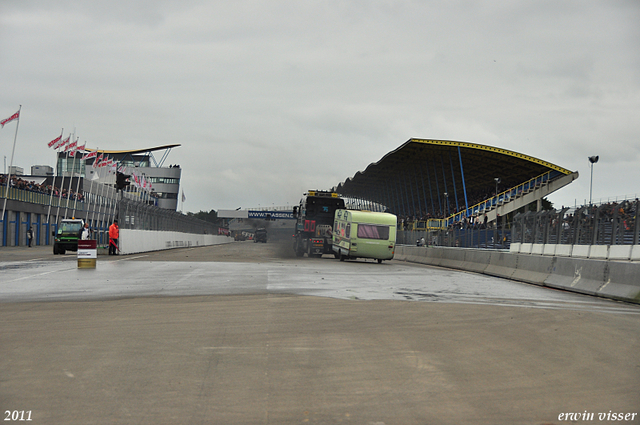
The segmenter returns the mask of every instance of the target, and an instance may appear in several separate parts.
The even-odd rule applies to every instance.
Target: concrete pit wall
[[[233,242],[233,238],[221,235],[192,234],[176,232],[150,231],[125,229],[120,229],[119,247],[121,254],[130,254],[178,248],[204,246],[228,243]]]
[[[395,251],[395,259],[400,260],[469,271],[555,288],[607,298],[640,304],[640,262],[626,261],[616,261],[600,259],[514,253],[503,251],[438,247],[423,247],[398,245]]]

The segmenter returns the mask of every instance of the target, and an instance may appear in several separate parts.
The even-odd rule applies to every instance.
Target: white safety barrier
[[[204,246],[228,243],[233,242],[233,238],[222,235],[192,234],[176,232],[152,231],[124,229],[120,229],[119,236],[119,248],[121,254],[131,254],[135,253],[155,251],[177,248]]]
[[[524,254],[511,252],[491,250],[439,247],[421,247],[402,245],[396,247],[395,259],[471,271],[556,288],[635,303],[640,303],[640,261],[620,261],[590,258],[588,253],[583,258],[577,257]],[[526,246],[527,252],[532,247]],[[601,257],[602,252],[596,254]],[[561,250],[564,255],[566,250]],[[620,255],[626,256],[626,252]]]
[[[640,260],[640,245],[579,245],[557,244],[541,244],[519,243],[512,243],[509,252],[515,254],[525,254],[538,255],[582,258],[606,260],[627,260],[636,261]]]

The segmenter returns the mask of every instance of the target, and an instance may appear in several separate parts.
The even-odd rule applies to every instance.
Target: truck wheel
[[[377,260],[378,264],[381,264],[383,260],[381,259],[379,259]]]

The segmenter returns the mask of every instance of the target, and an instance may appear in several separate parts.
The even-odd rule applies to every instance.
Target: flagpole
[[[91,199],[93,196],[92,190],[93,184],[93,179],[91,179],[90,189],[88,193],[88,199],[87,206],[86,219],[91,222],[93,221],[93,217],[90,221],[89,219],[89,215],[91,206]],[[86,161],[85,163],[85,180],[86,178]],[[95,204],[94,207],[95,209]]]
[[[7,172],[7,179],[5,192],[3,209],[1,217],[4,222],[4,220],[8,195],[9,186],[11,173],[11,167],[13,166],[13,162],[16,143],[19,124],[21,108],[20,104],[19,108],[16,126],[13,145],[9,168]]]
[[[50,225],[50,215],[55,184],[55,173],[52,177],[51,191],[47,217],[47,225]],[[56,162],[57,164],[58,153],[58,149],[56,146],[55,153],[56,158]],[[64,128],[62,128],[61,133],[60,140],[62,140],[62,136],[63,134]]]
[[[56,224],[58,224],[59,220],[60,204],[61,204],[63,188],[64,188],[64,171],[62,171],[61,176],[61,185],[59,189],[59,198],[56,215]],[[65,138],[63,145],[60,147],[65,146],[65,150],[67,149],[67,145],[71,142],[71,133],[66,140]]]
[[[104,222],[104,218],[106,215],[106,200],[105,202],[104,199],[104,190],[105,184],[101,183],[102,187],[100,189],[100,203],[98,211],[98,220],[100,220]],[[105,204],[105,212],[103,215],[102,210],[102,206],[103,200]],[[97,166],[96,169],[97,170],[99,179],[101,179],[101,177],[98,169],[102,167]],[[101,216],[102,213],[102,218]]]
[[[94,172],[94,176],[92,176],[91,180],[91,184],[89,194],[89,199],[88,208],[90,208],[91,200],[93,196],[93,194],[92,190],[95,173]],[[94,204],[91,216],[91,222],[94,223],[94,227],[97,227],[94,222],[95,216],[95,211],[96,203],[94,199]],[[96,147],[95,154],[96,152],[96,157],[94,158],[94,162],[96,161],[97,157],[97,149]],[[85,178],[86,176],[86,159],[85,161]],[[87,211],[87,219],[89,215],[89,211]],[[93,169],[93,165],[92,163],[92,167]]]
[[[81,168],[82,170],[82,161],[80,158],[80,163],[76,189],[76,194],[74,202],[73,213],[72,215],[75,216],[78,198],[80,179],[82,175]],[[79,151],[77,146],[76,145],[76,150],[74,154],[74,163],[78,158],[76,157]],[[86,146],[86,140],[82,151],[83,153]]]
[[[72,163],[72,168],[71,168],[69,185],[67,195],[67,199],[65,205],[65,212],[64,214],[65,218],[68,218],[67,211],[68,213],[70,198],[71,190],[73,174],[74,174],[75,158],[75,154],[74,157],[74,163]],[[69,161],[69,154],[68,152],[66,153],[67,157],[67,170],[69,167],[68,165]],[[74,129],[73,137],[71,140],[76,137],[75,128]],[[77,145],[77,140],[75,141],[76,145],[71,149],[75,149]],[[71,142],[72,144],[75,142]]]

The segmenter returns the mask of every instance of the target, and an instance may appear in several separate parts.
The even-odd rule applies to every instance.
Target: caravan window
[[[358,238],[371,239],[378,239],[385,240],[389,239],[389,227],[381,225],[360,224],[358,225],[357,236]]]

